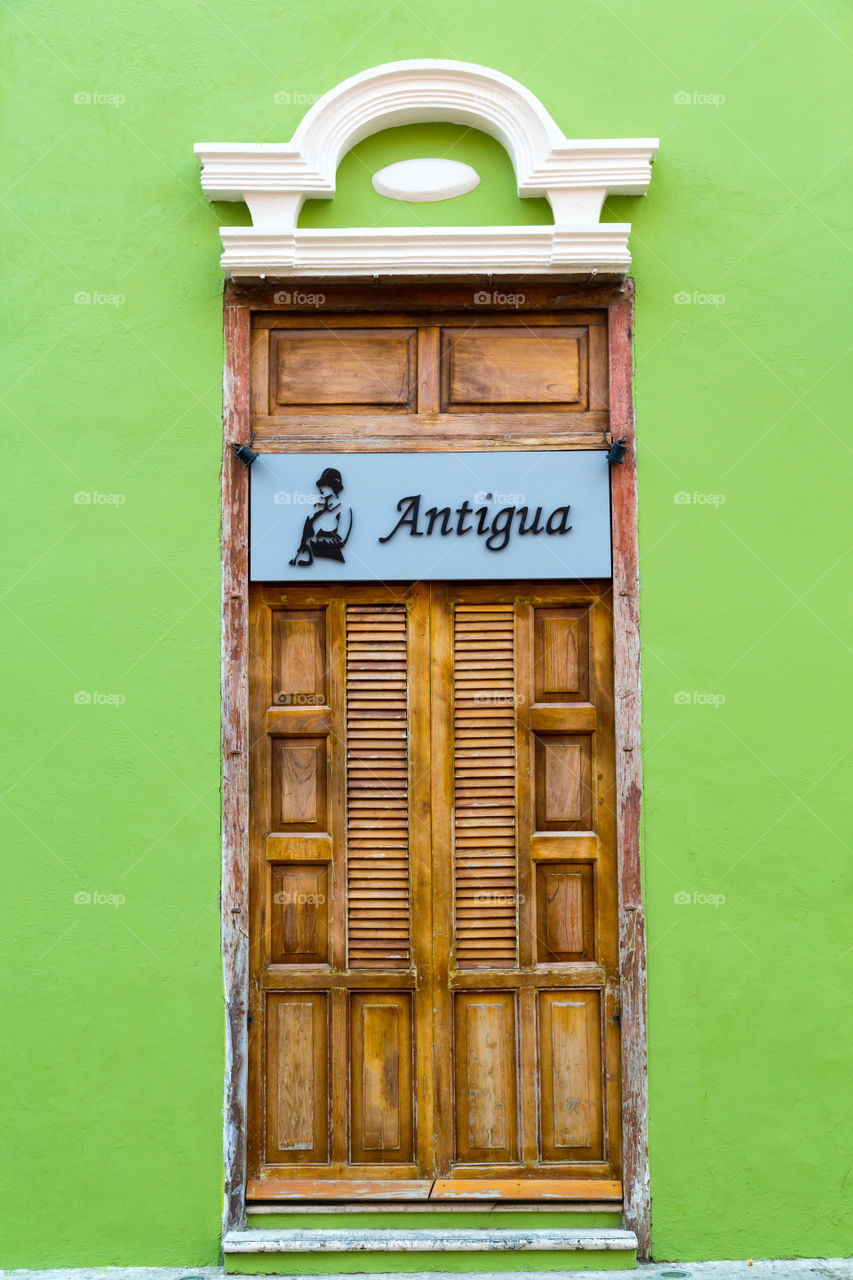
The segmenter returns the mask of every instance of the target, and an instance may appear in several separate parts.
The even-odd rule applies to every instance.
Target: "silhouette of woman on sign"
[[[343,488],[341,473],[336,468],[326,468],[316,482],[321,499],[314,505],[314,512],[305,519],[299,547],[294,557],[289,562],[291,566],[306,567],[311,565],[315,558],[331,560],[344,563],[343,550],[352,528],[352,509],[338,500]]]

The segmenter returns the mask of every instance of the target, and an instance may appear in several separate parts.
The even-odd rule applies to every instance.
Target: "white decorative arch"
[[[194,149],[202,164],[202,187],[210,199],[246,201],[252,216],[252,227],[222,228],[223,269],[231,278],[348,276],[531,272],[601,272],[623,276],[631,262],[627,244],[630,224],[599,222],[603,201],[608,194],[644,195],[659,142],[654,139],[568,140],[536,96],[510,77],[476,64],[439,60],[412,60],[385,64],[357,74],[331,89],[310,108],[288,144],[198,144]],[[554,226],[298,229],[297,222],[304,199],[334,197],[336,168],[344,155],[363,138],[388,127],[424,122],[449,122],[472,126],[493,136],[506,148],[514,168],[520,197],[547,197],[554,215]]]

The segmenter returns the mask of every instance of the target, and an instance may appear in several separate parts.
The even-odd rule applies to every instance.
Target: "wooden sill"
[[[246,1201],[300,1201],[389,1200],[434,1201],[443,1200],[483,1202],[504,1201],[546,1201],[550,1203],[565,1201],[622,1201],[622,1182],[602,1179],[497,1178],[418,1180],[395,1179],[375,1180],[337,1179],[254,1179],[247,1183]]]

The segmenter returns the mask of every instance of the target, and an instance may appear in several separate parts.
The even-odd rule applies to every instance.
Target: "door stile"
[[[438,413],[441,408],[440,364],[440,326],[419,326],[418,333],[418,414]]]
[[[455,1130],[452,1069],[453,1026],[450,993],[450,973],[453,911],[453,858],[452,837],[453,793],[453,761],[451,742],[453,671],[451,618],[444,583],[432,583],[430,590],[431,769],[431,817],[434,905],[432,946],[434,982],[431,1055],[433,1064],[435,1107],[435,1177],[448,1177],[453,1156],[453,1134]]]
[[[331,731],[329,737],[329,814],[332,839],[332,933],[331,970],[341,974],[347,967],[346,830],[346,646],[344,601],[331,599],[326,609],[326,682],[328,703],[331,709]],[[350,1140],[348,1099],[350,1060],[348,992],[332,982],[328,993],[330,1102],[329,1109],[329,1146],[332,1168],[338,1172],[346,1166]]]
[[[259,729],[263,722],[269,673],[265,657],[271,650],[271,617],[256,595],[249,602],[248,662],[249,666],[249,768],[253,801],[249,806],[248,860],[250,885],[266,873],[263,856],[267,820],[268,744],[267,734]],[[263,1067],[264,1015],[264,991],[256,977],[250,977],[248,996],[248,1150],[259,1152],[263,1143],[262,1117],[266,1114],[266,1072]],[[266,895],[254,894],[249,894],[249,974],[254,975],[262,969],[260,951],[266,951],[268,938],[265,904]],[[266,798],[263,806],[256,801],[259,796]]]
[[[530,970],[535,963],[536,949],[535,896],[530,852],[533,823],[531,796],[532,777],[531,740],[529,721],[533,690],[532,606],[526,600],[516,603],[515,633],[516,779],[517,896],[518,965],[521,970]]]
[[[532,605],[527,601],[517,600],[515,608],[515,677],[516,755],[516,831],[517,851],[516,870],[517,904],[518,971],[532,972],[536,959],[535,887],[530,853],[533,822],[531,797],[532,758],[529,711],[533,695]],[[521,1072],[519,1095],[519,1126],[521,1163],[528,1168],[536,1167],[539,1156],[538,1116],[539,1112],[539,1088],[536,990],[531,987],[518,990],[519,1061],[528,1064],[528,1069]]]
[[[330,1057],[331,1063],[330,1082],[331,1086],[330,1131],[331,1174],[339,1174],[345,1169],[349,1147],[349,1110],[348,1101],[350,1069],[349,1064],[350,1057],[348,1003],[349,991],[344,987],[336,985],[329,990]]]
[[[538,1124],[539,1102],[538,1093],[539,1087],[537,1017],[537,990],[531,987],[518,990],[516,996],[518,1002],[519,1052],[519,1062],[525,1064],[520,1072],[519,1105],[518,1126],[519,1124],[521,1162],[525,1168],[535,1168],[539,1158],[539,1145]]]
[[[420,1169],[432,1169],[435,1157],[434,1050],[432,1034],[433,928],[433,886],[431,811],[431,760],[430,595],[429,584],[419,583],[413,589],[407,606],[408,620],[409,824],[410,874],[410,949],[415,981],[414,1002],[414,1037],[415,1123],[417,1159]]]
[[[345,601],[332,599],[326,609],[327,642],[327,668],[326,677],[331,718],[329,765],[329,797],[332,840],[333,889],[332,910],[332,970],[343,972],[347,966],[347,917],[345,832],[346,828],[345,798],[346,794],[346,679]]]
[[[621,1052],[621,1018],[618,934],[618,883],[615,877],[603,876],[599,878],[595,909],[597,914],[596,935],[600,940],[600,953],[596,958],[604,970],[605,984],[602,996],[602,1038],[606,1065],[604,1079],[605,1092],[603,1112],[605,1151],[609,1151],[615,1177],[622,1175],[621,1124],[621,1078],[619,1067]],[[592,667],[591,678],[600,723],[604,717],[612,725],[614,717],[613,669],[609,656],[613,651],[612,587],[602,593],[590,611]],[[600,846],[617,848],[617,821],[616,762],[612,752],[599,749],[597,728],[594,734],[594,756],[597,762],[595,803]]]

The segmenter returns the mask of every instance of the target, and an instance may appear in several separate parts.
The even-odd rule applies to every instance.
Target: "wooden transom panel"
[[[586,407],[588,376],[588,337],[586,329],[550,326],[537,329],[477,326],[462,329],[446,328],[441,329],[441,363],[443,379],[443,406],[448,409],[495,405],[531,408],[549,405]]]
[[[618,987],[610,591],[607,586],[421,584],[403,587],[251,587],[251,961],[249,1189],[253,1198],[344,1195],[457,1196],[466,1188],[528,1186],[527,1196],[617,1196],[620,1176]]]
[[[251,427],[259,447],[269,452],[323,439],[330,449],[357,441],[357,448],[439,448],[514,434],[521,443],[543,441],[553,447],[600,446],[608,419],[608,367],[605,313],[593,311],[573,314],[570,324],[547,315],[489,314],[478,312],[434,320],[423,314],[376,314],[367,319],[350,315],[258,313],[253,318],[251,388]]]
[[[415,409],[415,383],[417,366],[414,329],[400,328],[318,328],[298,330],[272,331],[270,335],[270,369],[269,400],[271,413],[280,408],[316,406],[346,407],[349,412],[358,409]]]

